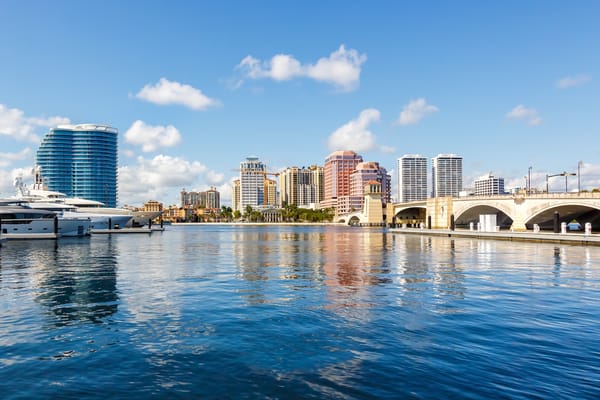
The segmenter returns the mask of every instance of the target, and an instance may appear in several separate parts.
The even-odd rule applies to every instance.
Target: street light
[[[546,190],[548,193],[548,179],[549,177],[564,176],[565,178],[565,193],[568,192],[568,181],[567,183],[568,176],[574,176],[578,175],[575,173],[569,173],[565,171],[559,174],[547,175],[546,176]]]
[[[531,172],[532,168],[531,165],[528,169],[528,185],[527,193],[530,194],[531,194]]]
[[[579,161],[578,164],[578,170],[577,174],[578,178],[578,193],[582,192],[581,191],[581,167],[583,166],[583,162],[581,161]]]

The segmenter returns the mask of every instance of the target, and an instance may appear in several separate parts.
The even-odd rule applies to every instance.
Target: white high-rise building
[[[248,205],[254,208],[264,205],[265,195],[265,182],[266,166],[260,161],[258,157],[247,157],[246,160],[240,163],[240,175],[239,198],[239,208],[235,208],[243,212]]]
[[[432,197],[458,197],[462,189],[462,157],[455,154],[440,154],[432,159]]]
[[[505,193],[504,188],[504,178],[500,178],[494,177],[491,173],[486,177],[480,178],[475,181],[475,195],[479,196],[500,195]]]
[[[408,154],[398,159],[398,202],[404,202],[427,200],[427,158],[420,155]]]

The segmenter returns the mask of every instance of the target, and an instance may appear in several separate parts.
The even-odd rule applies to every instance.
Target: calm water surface
[[[285,399],[298,398],[364,399],[373,398],[435,398],[600,399],[600,248],[398,235],[375,229],[310,226],[213,226],[174,226],[153,235],[99,235],[83,239],[7,242],[0,250],[0,397],[5,399],[30,398],[204,398],[232,399],[257,398]]]

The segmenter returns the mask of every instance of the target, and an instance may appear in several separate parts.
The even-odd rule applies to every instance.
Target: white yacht
[[[137,227],[141,227],[150,223],[148,221],[152,221],[157,218],[162,214],[162,211],[147,211],[141,210],[131,207],[125,206],[133,215],[133,217],[127,226]]]
[[[35,239],[65,237],[76,237],[89,235],[91,228],[91,222],[90,218],[79,216],[76,217],[59,215],[53,211],[34,209],[25,206],[15,205],[0,205],[0,231],[2,238],[9,239]]]
[[[133,217],[133,213],[127,209],[105,207],[102,202],[87,199],[67,197],[64,193],[47,190],[36,173],[36,181],[32,188],[28,188],[23,182],[21,177],[15,178],[15,185],[17,189],[17,195],[18,199],[24,201],[29,207],[38,209],[49,210],[59,212],[65,216],[72,217],[77,216],[90,218],[92,222],[92,229],[108,229],[123,228],[130,222]]]

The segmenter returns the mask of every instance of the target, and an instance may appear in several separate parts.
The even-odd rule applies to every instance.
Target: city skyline
[[[4,22],[0,28],[5,59],[0,76],[0,196],[14,195],[13,180],[18,173],[32,183],[31,169],[42,137],[59,124],[101,124],[118,128],[119,204],[141,204],[149,199],[176,205],[182,187],[195,192],[217,187],[223,204],[230,204],[232,181],[240,176],[232,171],[243,158],[256,154],[272,172],[295,166],[323,165],[327,155],[336,150],[352,150],[387,169],[392,176],[392,194],[397,194],[397,160],[405,154],[420,154],[430,160],[439,153],[454,153],[463,156],[463,184],[470,188],[477,178],[492,174],[505,179],[505,188],[524,187],[531,177],[531,187],[545,189],[547,175],[582,172],[580,176],[569,178],[569,190],[600,187],[600,149],[596,145],[600,127],[598,120],[600,57],[594,47],[600,38],[600,4],[589,0],[572,4],[557,2],[508,2],[487,4],[474,1],[402,3],[337,2],[317,3],[263,2],[257,5],[244,2],[199,3],[181,2],[172,4],[106,1],[101,3],[12,1],[3,3]],[[565,179],[554,178],[549,181],[550,191],[564,191]]]

